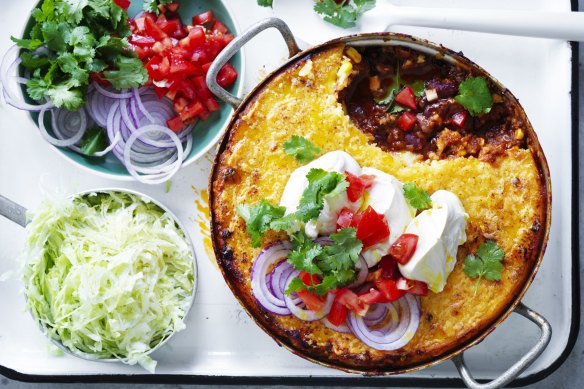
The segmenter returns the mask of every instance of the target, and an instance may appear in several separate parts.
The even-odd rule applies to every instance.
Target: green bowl
[[[228,104],[219,102],[220,109],[212,114],[207,120],[197,122],[192,132],[193,144],[192,149],[183,163],[183,167],[192,163],[201,157],[217,143],[226,129],[233,110]],[[47,145],[55,149],[58,153],[79,166],[96,174],[112,179],[129,181],[134,179],[119,160],[111,153],[104,157],[92,157],[79,154],[67,148],[51,146],[47,141]],[[221,0],[176,0],[180,3],[179,12],[183,22],[189,22],[193,16],[210,9],[218,19],[222,21],[235,36],[240,35],[240,30],[231,10]],[[244,64],[244,55],[240,49],[232,58],[230,62],[238,72],[237,79],[232,87],[227,89],[235,95],[241,95],[243,86]],[[142,11],[143,2],[133,0],[128,12],[131,17]],[[23,33],[24,38],[28,38],[34,23],[34,19],[30,17]],[[31,104],[39,104],[29,98],[23,86],[22,90],[25,101]],[[51,131],[50,115],[45,115],[45,126],[50,133]],[[34,122],[38,125],[38,113],[30,113]],[[18,73],[23,74],[25,69],[21,68]],[[42,4],[42,0],[37,4],[37,8]]]

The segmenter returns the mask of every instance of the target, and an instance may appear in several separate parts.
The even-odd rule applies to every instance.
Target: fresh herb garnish
[[[95,127],[88,130],[84,136],[81,141],[80,146],[82,153],[86,155],[91,156],[96,152],[103,150],[108,147],[108,140],[105,131],[101,128]]]
[[[505,253],[494,241],[489,240],[480,245],[475,255],[471,254],[465,258],[464,267],[464,273],[471,278],[478,278],[475,288],[475,296],[480,282],[483,277],[488,280],[493,281],[501,279],[501,273],[504,265],[501,262]]]
[[[389,110],[394,101],[395,97],[401,88],[401,82],[399,68],[399,62],[396,66],[396,73],[393,79],[392,84],[390,84],[384,96],[380,98],[375,98],[375,102],[380,105],[386,105]]]
[[[493,104],[493,99],[488,87],[486,79],[482,77],[470,77],[459,84],[459,93],[455,98],[456,101],[467,109],[471,115],[476,116],[490,112]]]
[[[298,219],[307,223],[310,219],[317,219],[324,206],[324,198],[336,196],[346,190],[349,184],[346,180],[344,174],[333,172],[328,172],[322,169],[311,169],[306,176],[308,182],[308,186],[304,191],[301,198],[296,212]]]
[[[358,256],[362,248],[362,242],[356,238],[356,230],[352,228],[342,228],[336,234],[330,234],[331,244],[324,246],[320,246],[308,238],[303,231],[293,234],[294,249],[289,255],[288,260],[296,269],[310,273],[319,275],[323,278],[319,284],[307,285],[299,278],[293,279],[285,293],[289,294],[299,290],[305,290],[324,296],[329,290],[349,284],[355,277],[355,265],[358,260]]]
[[[83,105],[91,72],[104,72],[104,78],[118,89],[140,86],[148,80],[148,75],[142,63],[129,48],[126,38],[130,35],[127,13],[111,0],[44,0],[39,8],[33,10],[32,15],[36,23],[31,29],[30,36],[25,39],[10,38],[24,50],[21,55],[23,66],[33,73],[27,84],[27,91],[30,97],[35,100],[49,99],[58,107],[75,110]],[[35,51],[43,47],[47,49]]]
[[[414,183],[405,183],[403,186],[404,196],[408,203],[414,208],[418,210],[421,210],[429,208],[432,206],[432,202],[428,192],[420,188]]]
[[[145,1],[144,2],[143,9],[148,12],[159,14],[159,10],[158,5],[167,5],[177,0],[147,0]]]
[[[279,219],[283,217],[285,212],[285,207],[272,205],[269,201],[262,199],[253,206],[245,204],[241,204],[237,206],[237,214],[245,220],[248,234],[252,240],[252,247],[261,247],[261,238],[268,229],[269,231],[271,222]]]
[[[323,19],[327,22],[342,28],[347,28],[354,27],[359,16],[363,13],[374,8],[376,4],[376,0],[344,0],[338,3],[333,0],[323,0],[315,2],[314,11],[319,14],[323,15]]]
[[[272,7],[273,0],[257,0],[257,4],[260,6],[267,7]]]
[[[283,143],[283,149],[287,155],[295,157],[296,160],[301,163],[306,163],[311,161],[321,152],[320,148],[305,138],[300,136],[294,135],[287,141]]]
[[[409,84],[413,91],[414,91],[414,95],[417,97],[422,97],[425,93],[425,85],[424,81],[418,80],[416,80],[416,81],[410,84]]]

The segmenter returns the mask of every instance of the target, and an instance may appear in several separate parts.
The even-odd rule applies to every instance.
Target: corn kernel
[[[352,61],[356,63],[360,63],[362,61],[362,57],[360,53],[354,48],[352,47],[348,47],[347,49],[346,47],[345,53]]]
[[[524,133],[522,129],[520,128],[519,128],[515,130],[515,138],[518,140],[522,140],[524,137]]]

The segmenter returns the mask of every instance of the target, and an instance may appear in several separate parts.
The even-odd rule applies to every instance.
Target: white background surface
[[[524,301],[551,321],[554,332],[551,346],[526,374],[546,367],[557,357],[567,342],[570,304],[569,298],[570,230],[571,215],[570,202],[571,175],[570,142],[570,53],[565,42],[490,36],[481,34],[393,27],[392,31],[410,33],[439,42],[455,50],[461,50],[510,88],[521,101],[537,131],[549,161],[553,182],[554,209],[552,233],[543,266]],[[270,338],[253,325],[227,290],[219,274],[198,244],[200,286],[196,303],[188,323],[189,328],[175,337],[165,348],[153,356],[160,361],[158,373],[230,375],[340,375],[337,371],[317,367],[277,347]],[[188,226],[192,237],[198,241],[201,236],[196,222],[195,191],[190,187],[205,188],[208,159],[187,167],[174,179],[170,193],[164,193],[164,187],[152,188],[137,184],[119,183],[93,176],[64,160],[43,141],[27,115],[0,104],[0,192],[33,210],[45,192],[69,194],[84,189],[115,185],[144,191],[169,206]],[[44,339],[26,312],[22,311],[23,301],[16,279],[0,284],[0,364],[26,372],[40,374],[96,373],[141,374],[141,369],[115,364],[86,363],[68,357],[56,358],[47,355]],[[513,317],[479,346],[470,351],[467,358],[477,375],[491,376],[507,367],[532,345],[538,332],[525,321]],[[246,47],[247,62],[246,85],[248,91],[266,72],[285,59],[286,49],[277,34],[266,32]],[[24,240],[24,233],[20,228],[2,219],[0,223],[0,274],[16,267],[15,259]],[[0,51],[4,52],[9,45],[9,34],[18,35],[35,1],[22,0],[4,4],[4,33],[0,39]],[[256,6],[254,0],[227,0],[235,11],[240,27],[245,28],[253,22],[270,15],[270,11]],[[489,1],[490,7],[537,8],[554,8],[569,9],[569,1],[517,1]],[[451,363],[447,362],[413,375],[419,377],[452,377],[456,375]],[[446,6],[484,6],[483,1],[440,1]],[[435,1],[409,0],[408,4],[438,6]]]

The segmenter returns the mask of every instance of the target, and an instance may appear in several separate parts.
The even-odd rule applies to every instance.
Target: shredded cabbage
[[[51,338],[59,342],[75,354],[98,359],[117,358],[128,364],[138,363],[152,373],[157,363],[146,355],[173,333],[185,327],[184,320],[192,301],[194,282],[194,259],[187,239],[173,218],[156,205],[135,195],[117,192],[89,194],[62,201],[46,201],[39,207],[27,229],[28,237],[24,253],[23,281],[29,308]]]

